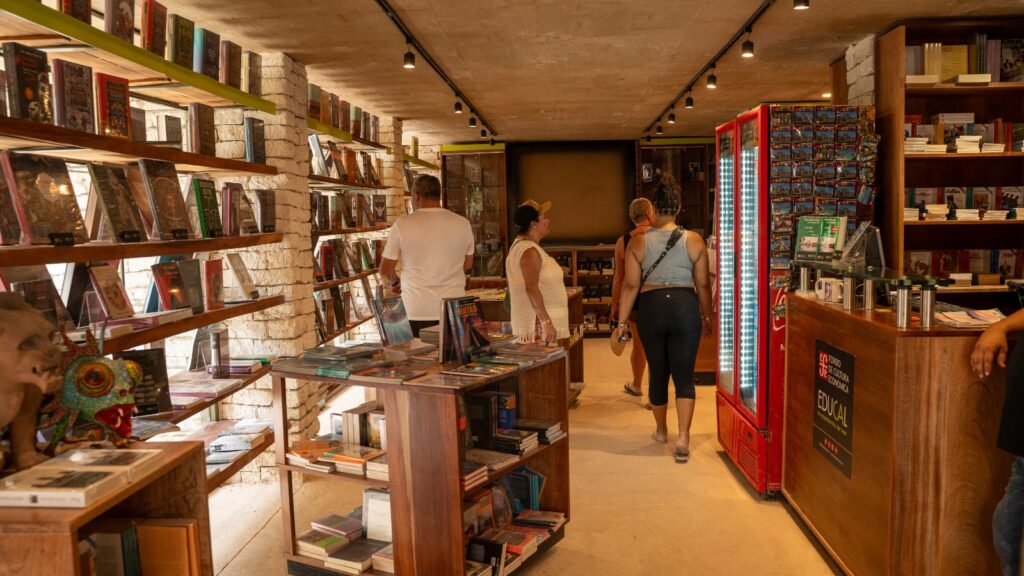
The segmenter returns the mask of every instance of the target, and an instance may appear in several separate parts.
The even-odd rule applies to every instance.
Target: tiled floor
[[[671,441],[675,436],[674,411],[670,409],[670,444],[657,446],[650,439],[654,421],[650,412],[641,408],[639,399],[621,392],[628,373],[627,357],[612,357],[604,339],[588,339],[585,344],[587,386],[577,406],[570,411],[571,440],[571,519],[563,541],[516,572],[525,576],[620,575],[645,574],[684,575],[828,575],[834,573],[780,501],[764,501],[749,490],[725,456],[715,439],[714,387],[699,387],[690,462],[676,465],[671,456]],[[215,493],[210,501],[216,566],[222,576],[277,576],[287,574],[281,555],[281,528],[278,487],[266,486],[229,486]],[[360,503],[360,486],[345,482],[316,480],[307,482],[297,494],[298,521],[306,524],[315,515],[348,510]]]

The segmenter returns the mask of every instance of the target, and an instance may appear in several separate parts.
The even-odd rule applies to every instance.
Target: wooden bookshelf
[[[563,437],[551,444],[540,444],[538,448],[527,454],[522,455],[513,463],[508,464],[495,470],[489,470],[488,474],[490,483],[497,481],[504,475],[520,466],[527,465],[533,459],[542,456],[545,452],[553,447],[557,446],[560,442],[567,441],[567,437]]]
[[[1024,93],[1024,82],[993,82],[987,84],[969,85],[949,84],[941,83],[928,86],[924,85],[906,85],[906,96],[963,96],[967,95],[980,96],[1008,93]]]
[[[343,481],[359,483],[361,485],[382,488],[387,488],[390,482],[371,479],[365,476],[336,472],[326,472],[315,470],[301,466],[288,464],[278,464],[279,468],[299,473],[320,477]]]
[[[0,247],[0,267],[18,266],[73,262],[89,262],[205,252],[232,250],[281,242],[283,233],[269,233],[243,236],[162,241],[158,240],[133,243],[110,243],[97,241],[71,246],[31,245]]]
[[[347,573],[331,569],[325,565],[324,561],[308,557],[295,554],[290,554],[286,553],[284,559],[309,566],[317,569],[330,572],[341,575]],[[375,576],[394,576],[390,573],[382,572],[371,568],[371,569],[360,573],[360,576],[364,575]]]
[[[981,220],[977,221],[945,220],[922,220],[903,221],[904,226],[923,227],[930,227],[934,226],[943,227],[972,227],[972,228],[997,226],[1017,226],[1024,224],[1024,220],[1016,219],[1018,220]]]
[[[271,366],[265,366],[258,371],[248,375],[243,379],[241,383],[226,390],[215,397],[207,399],[198,404],[187,409],[177,410],[148,415],[139,416],[138,418],[149,420],[163,421],[176,424],[194,416],[226,399],[241,390],[249,386],[268,374],[271,370]]]
[[[391,187],[380,185],[356,184],[334,178],[312,174],[308,175],[310,188],[326,191],[335,190],[346,190],[350,189],[359,190],[386,190]]]
[[[380,224],[369,227],[343,228],[323,230],[319,231],[315,230],[311,233],[315,239],[324,238],[334,236],[350,235],[388,230],[390,228],[390,224]]]
[[[104,353],[108,354],[121,351],[160,340],[214,323],[268,309],[284,303],[284,296],[278,295],[258,299],[254,301],[241,304],[229,305],[224,308],[205,312],[148,329],[137,330],[131,333],[107,339],[104,344]]]
[[[371,276],[379,272],[379,270],[376,268],[338,279],[333,279],[320,282],[314,284],[314,291],[321,291],[353,282],[354,281]]]
[[[387,146],[358,137],[355,137],[350,133],[315,119],[307,117],[306,121],[309,128],[320,135],[330,137],[347,145],[346,147],[356,150],[387,150]]]
[[[434,171],[439,171],[440,169],[439,165],[434,164],[413,156],[407,153],[403,153],[402,157],[404,161],[408,161],[412,165],[429,170]]]
[[[179,172],[203,172],[217,174],[236,174],[277,175],[277,169],[273,166],[192,153],[169,147],[158,146],[110,136],[88,133],[59,126],[10,117],[0,117],[0,149],[28,152],[41,155],[63,158],[69,161],[85,163],[90,162],[131,163],[144,158],[173,162]]]
[[[211,475],[207,479],[207,493],[211,492],[222,485],[239,471],[254,460],[272,446],[275,444],[275,437],[273,431],[267,435],[266,440],[257,446],[247,451],[246,454],[239,458],[223,469]]]
[[[367,317],[345,325],[334,331],[325,339],[321,340],[318,344],[319,345],[329,342],[340,336],[373,319],[373,315]]]
[[[462,391],[384,383],[350,382],[377,389],[386,413],[393,541],[396,575],[462,576],[464,552],[461,502],[462,497],[457,398]],[[567,384],[568,366],[565,353],[560,354],[499,378],[481,379],[480,386],[513,377],[518,392],[517,406],[519,417],[558,420],[569,435]],[[547,477],[540,503],[542,509],[570,514],[569,441],[564,439],[541,447],[517,461],[525,462]],[[281,478],[283,539],[286,559],[322,568],[322,563],[305,558],[296,561],[294,539],[303,527],[296,527],[293,497],[293,474],[309,471],[285,464],[290,440],[282,433],[275,448]],[[349,380],[272,371],[275,429],[284,429],[287,423],[286,379],[291,378],[331,385],[349,385]],[[509,466],[489,474],[493,481],[515,466]],[[562,534],[557,532],[544,542],[557,543]]]
[[[272,102],[221,83],[217,80],[170,62],[162,56],[115,37],[98,28],[36,2],[21,0],[3,1],[3,9],[0,13],[0,36],[29,46],[59,48],[59,58],[89,66],[95,71],[129,79],[132,92],[179,104],[198,102],[213,106],[243,106],[276,115],[276,107]]]
[[[184,518],[197,520],[200,547],[199,554],[202,576],[214,576],[205,469],[205,454],[202,442],[176,442],[172,443],[146,443],[144,448],[162,450],[164,455],[160,466],[103,497],[89,507],[80,509],[30,508],[4,508],[0,516],[0,573],[7,576],[72,575],[79,574],[78,540],[87,532],[92,521],[103,518]]]
[[[913,153],[905,154],[905,158],[906,162],[915,161],[933,160],[952,161],[1002,160],[1008,158],[1019,158],[1024,159],[1024,152],[1011,152],[969,153],[941,153],[937,154],[923,153]]]

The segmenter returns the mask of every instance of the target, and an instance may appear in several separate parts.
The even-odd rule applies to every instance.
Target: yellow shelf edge
[[[86,23],[32,0],[0,0],[0,8],[24,19],[83,43],[133,62],[175,80],[238,104],[271,114],[276,114],[276,105],[269,101],[224,84],[207,76],[182,67],[140,47],[124,41]]]
[[[444,153],[449,152],[453,153],[462,152],[476,152],[499,151],[505,151],[505,143],[496,143],[494,144],[447,144],[441,146],[441,152]]]
[[[410,162],[410,163],[427,169],[437,171],[441,169],[436,165],[415,157],[406,153],[403,153],[403,160]]]
[[[346,143],[352,143],[353,139],[351,134],[340,129],[321,122],[312,118],[307,117],[306,121],[307,125],[310,129],[325,135],[328,135],[337,138]]]

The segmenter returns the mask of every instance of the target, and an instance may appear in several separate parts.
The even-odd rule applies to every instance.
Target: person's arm
[[[469,254],[465,256],[463,267],[464,271],[468,272],[472,269],[474,261],[474,254]]]
[[[381,279],[391,286],[392,290],[396,293],[400,293],[400,280],[396,273],[396,269],[397,261],[392,259],[382,257],[379,272]]]
[[[978,339],[972,352],[970,360],[973,371],[982,379],[991,374],[993,359],[995,359],[999,366],[1005,368],[1008,348],[1007,335],[1012,332],[1024,330],[1024,309],[1021,309],[985,330]]]
[[[625,246],[623,238],[621,236],[616,242],[614,252],[614,276],[612,290],[611,319],[618,320],[618,304],[621,293],[622,285],[624,277],[624,266]]]
[[[620,334],[628,325],[628,316],[639,293],[641,276],[641,263],[644,247],[645,236],[639,235],[631,239],[625,250],[623,261],[624,275],[618,305],[618,326],[615,333]]]
[[[396,272],[396,268],[397,264],[400,259],[400,246],[398,220],[393,224],[382,254],[379,270],[380,278],[387,283],[396,294],[400,293],[400,279]]]
[[[709,260],[704,240],[696,233],[687,232],[692,235],[687,240],[687,251],[693,265],[693,278],[698,298],[700,312],[702,317],[703,331],[705,335],[710,335],[712,331],[711,294]]]
[[[545,307],[542,294],[539,288],[539,282],[543,261],[537,248],[528,248],[520,258],[520,266],[523,273],[525,288],[529,300],[541,322],[545,342],[554,342],[557,338],[553,323]]]

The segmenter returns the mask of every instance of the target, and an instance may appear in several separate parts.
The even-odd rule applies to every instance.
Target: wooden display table
[[[992,515],[1008,481],[1012,456],[995,448],[1005,386],[1005,373],[998,370],[982,382],[970,371],[969,356],[980,331],[945,328],[896,328],[894,314],[887,310],[846,310],[792,293],[788,297],[783,493],[846,573],[858,575],[949,574],[997,574],[1001,571],[993,548]],[[830,381],[820,382],[817,376],[824,366],[838,366],[851,377],[829,372]]]
[[[469,388],[458,390],[402,384],[374,383],[273,371],[273,385],[275,430],[287,430],[288,420],[285,379],[292,379],[338,386],[354,385],[376,387],[382,397],[386,419],[393,542],[396,575],[463,576],[465,554],[462,519],[461,454],[458,424],[457,395],[485,388],[488,384],[514,379],[517,387],[517,411],[520,418],[558,420],[568,434],[568,399],[565,393],[567,366],[565,352],[500,378],[482,379]],[[547,477],[540,501],[541,509],[569,514],[569,438],[564,438],[521,457],[516,463],[490,473],[491,482],[524,463]],[[352,475],[317,472],[286,464],[290,435],[282,433],[277,436],[276,455],[280,476],[285,554],[286,559],[325,569],[323,561],[297,555],[294,545],[296,534],[292,474],[307,474],[379,486],[383,483]],[[564,527],[541,544],[540,550],[548,548],[563,536]]]
[[[202,442],[142,443],[139,448],[164,450],[164,465],[113,492],[86,509],[28,508],[0,508],[0,574],[7,576],[73,576],[80,573],[78,541],[88,530],[89,523],[99,518],[147,518],[193,519],[198,522],[202,576],[213,576],[213,570],[205,466],[205,453]]]

